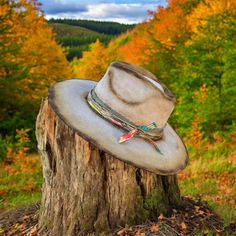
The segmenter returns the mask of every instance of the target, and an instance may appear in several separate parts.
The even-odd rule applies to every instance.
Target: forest
[[[66,50],[67,58],[70,62],[74,58],[82,58],[82,52],[88,50],[90,44],[95,42],[98,39],[102,44],[106,45],[116,36],[127,31],[132,29],[135,25],[122,24],[114,22],[107,22],[87,20],[69,19],[51,19],[47,21],[53,29],[56,34],[56,38],[58,43],[62,45]]]
[[[111,62],[119,60],[129,62],[143,67],[155,74],[177,97],[177,104],[168,122],[172,125],[185,142],[190,155],[190,162],[187,168],[178,175],[179,184],[183,195],[196,199],[202,199],[208,202],[209,206],[221,216],[227,226],[236,221],[236,137],[236,4],[235,0],[169,0],[167,7],[158,7],[154,12],[149,12],[151,20],[135,25],[124,25],[116,23],[66,19],[52,19],[47,22],[38,2],[34,0],[11,1],[0,0],[0,101],[1,105],[0,120],[0,204],[0,210],[35,202],[39,200],[42,181],[41,167],[34,134],[36,117],[42,100],[47,96],[48,87],[57,81],[73,78],[84,78],[90,80],[100,80]],[[62,36],[59,31],[64,29],[61,25],[81,27],[88,30],[83,36],[69,35]],[[59,24],[59,30],[50,26],[52,24]]]
[[[67,59],[72,62],[73,58],[81,58],[82,56],[82,52],[88,50],[90,44],[96,42],[97,39],[106,46],[115,36],[116,35],[100,33],[96,31],[84,27],[73,25],[67,24],[67,20],[63,20],[66,22],[62,23],[59,23],[49,20],[49,25],[53,30],[56,34],[56,38],[57,42],[63,46],[66,50]],[[111,27],[109,28],[112,28],[112,24]]]
[[[114,35],[118,35],[127,31],[133,28],[134,28],[135,25],[133,24],[123,24],[115,22],[103,21],[86,20],[78,19],[53,19],[53,18],[49,20],[49,23],[58,23],[75,26],[78,26],[95,31],[103,34]]]

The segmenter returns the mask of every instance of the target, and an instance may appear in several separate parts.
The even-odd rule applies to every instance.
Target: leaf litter
[[[200,199],[196,201],[189,197],[182,197],[183,203],[180,208],[173,209],[172,214],[168,216],[161,215],[156,219],[148,220],[142,224],[138,225],[119,227],[112,233],[109,235],[120,236],[165,236],[194,235],[201,233],[201,235],[222,235],[236,235],[236,223],[233,223],[226,227],[225,228],[224,223],[220,216],[210,209],[206,202],[201,201]],[[0,213],[0,236],[11,236],[15,235],[24,236],[37,236],[41,235],[38,228],[38,219],[40,204],[36,204],[8,212]]]

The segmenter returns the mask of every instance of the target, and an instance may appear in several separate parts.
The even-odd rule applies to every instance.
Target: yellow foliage
[[[188,18],[188,24],[191,29],[193,33],[199,33],[198,29],[199,27],[204,25],[207,23],[206,19],[211,16],[214,15],[227,11],[231,12],[236,13],[236,1],[234,0],[205,0],[207,1],[202,1],[192,12]]]
[[[3,19],[1,23],[1,29],[4,24],[12,27],[8,31],[8,33],[2,34],[3,40],[7,41],[9,45],[13,45],[19,49],[16,53],[8,53],[5,58],[6,61],[15,63],[22,66],[27,72],[27,78],[16,82],[15,87],[19,87],[22,93],[18,95],[19,99],[22,94],[25,99],[36,99],[46,95],[46,92],[49,85],[58,80],[66,79],[70,78],[71,74],[69,63],[67,61],[63,49],[56,43],[54,34],[51,29],[47,24],[42,13],[39,9],[37,1],[33,0],[28,1],[24,0],[19,1],[12,1],[10,4],[8,0],[1,6],[0,14],[7,14],[11,13],[11,16]],[[4,68],[0,68],[0,76],[4,78],[6,72]]]
[[[83,56],[81,59],[77,60],[77,59],[73,61],[73,71],[75,76],[81,79],[93,80],[97,81],[100,80],[105,73],[108,66],[111,61],[111,59],[109,56],[108,50],[105,48],[99,40],[96,41],[96,42],[90,45],[90,50],[88,51],[83,52]]]

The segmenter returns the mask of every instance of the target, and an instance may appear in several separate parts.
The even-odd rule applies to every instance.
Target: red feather
[[[135,135],[138,131],[138,129],[134,129],[130,131],[130,132],[125,134],[120,137],[119,143],[122,143],[130,139],[135,136]]]

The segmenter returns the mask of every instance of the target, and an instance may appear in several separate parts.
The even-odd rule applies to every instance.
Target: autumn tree
[[[129,62],[143,66],[155,74],[160,78],[165,81],[165,83],[171,86],[171,78],[169,73],[171,69],[177,65],[178,63],[175,58],[176,47],[184,43],[191,36],[190,28],[187,21],[187,17],[194,8],[199,2],[199,0],[190,1],[184,0],[172,0],[168,2],[168,7],[158,7],[156,11],[148,12],[151,18],[150,20],[139,25],[129,34],[129,41],[120,47],[118,53],[122,54],[125,60],[129,61]]]
[[[13,60],[10,59],[10,56],[16,57],[15,56],[19,51],[19,44],[15,43],[16,37],[13,33],[13,23],[11,22],[11,18],[13,14],[9,1],[5,0],[0,0],[0,20],[1,24],[0,33],[0,61],[1,65],[0,70],[0,78],[1,78],[0,82],[3,83],[3,80],[9,79],[13,80],[16,77],[21,78],[19,77],[23,77],[23,70],[22,66]],[[3,86],[1,86],[0,89],[3,89]]]
[[[148,64],[150,60],[150,57],[154,50],[154,46],[150,39],[148,31],[150,27],[150,23],[146,22],[141,24],[135,28],[133,32],[120,37],[123,37],[123,41],[121,41],[120,46],[117,53],[121,54],[124,60],[128,62],[142,66],[144,66]]]
[[[16,128],[23,127],[33,127],[35,116],[41,97],[46,95],[47,88],[53,82],[70,77],[70,68],[65,56],[62,48],[58,45],[54,39],[54,35],[51,29],[47,24],[41,11],[38,2],[34,0],[9,1],[1,0],[0,13],[1,24],[0,27],[0,49],[1,53],[0,60],[0,86],[1,94],[0,99],[2,110],[0,120],[0,132],[3,134],[14,134]]]
[[[4,125],[4,119],[12,117],[12,107],[15,101],[15,96],[11,96],[18,93],[18,89],[15,85],[16,81],[22,81],[22,79],[25,79],[28,74],[28,70],[18,61],[14,59],[19,55],[20,49],[20,41],[23,41],[22,37],[17,37],[14,33],[14,24],[12,20],[14,14],[13,7],[16,7],[16,3],[5,0],[1,0],[0,3],[0,38],[0,101],[2,105],[1,108],[0,118],[1,124],[1,132],[5,127],[5,132],[8,132],[8,125],[6,121]]]
[[[201,21],[205,24],[199,24],[197,28],[193,28],[195,32],[187,45],[182,46],[179,50],[179,56],[178,60],[182,62],[177,69],[172,70],[172,75],[176,81],[175,87],[180,99],[180,103],[175,114],[178,118],[177,126],[185,130],[185,132],[189,130],[188,126],[193,120],[196,115],[200,117],[199,121],[201,129],[207,137],[215,132],[221,132],[229,130],[232,126],[235,118],[235,99],[233,95],[236,91],[236,86],[234,77],[236,68],[235,59],[236,53],[235,49],[236,31],[236,16],[234,8],[226,8],[222,7],[221,12],[217,10],[217,14],[210,15],[205,17],[202,14]],[[209,0],[208,2],[209,12],[211,12],[211,5]],[[183,93],[183,88],[187,91]],[[199,7],[202,8],[202,3]],[[211,2],[215,4],[216,1]],[[223,2],[217,2],[220,4]]]
[[[96,42],[91,44],[90,46],[90,50],[83,52],[83,56],[80,60],[76,59],[73,61],[73,65],[74,73],[76,77],[84,79],[97,80],[101,79],[104,74],[105,73],[110,61],[108,56],[108,52],[107,51],[103,45],[98,39]]]

